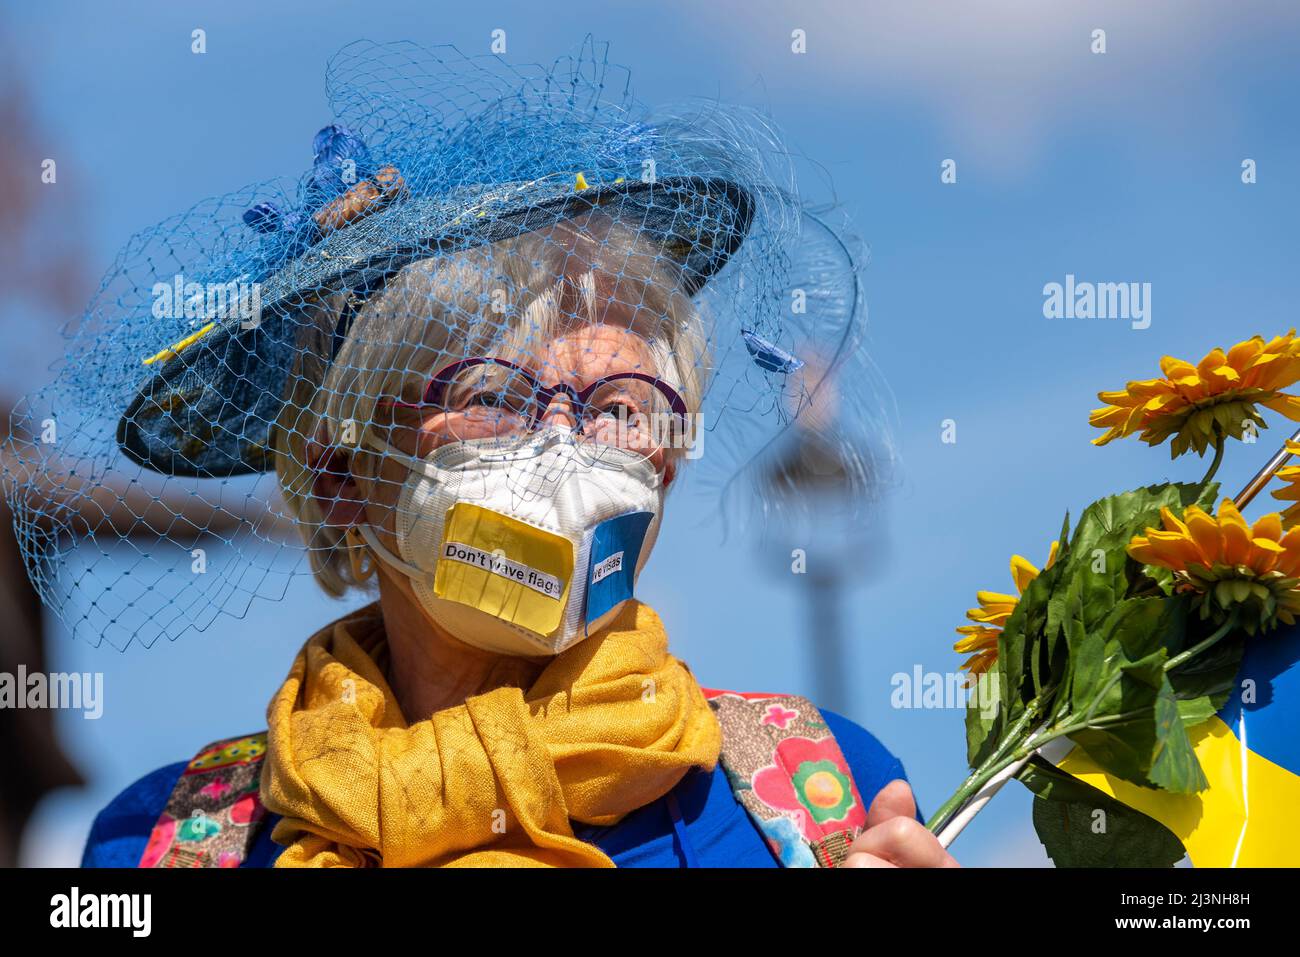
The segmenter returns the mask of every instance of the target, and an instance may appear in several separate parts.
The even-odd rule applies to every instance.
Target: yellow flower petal
[[[1089,413],[1089,424],[1107,431],[1092,442],[1099,446],[1136,433],[1143,442],[1156,446],[1173,437],[1172,452],[1176,456],[1192,450],[1202,454],[1224,436],[1242,437],[1241,419],[1255,417],[1258,404],[1300,422],[1300,398],[1280,391],[1300,381],[1300,344],[1292,331],[1267,343],[1257,336],[1233,346],[1225,353],[1221,348],[1212,349],[1195,365],[1168,355],[1161,359],[1162,378],[1130,381],[1124,390],[1098,392],[1099,399],[1106,405]]]
[[[1200,552],[1202,563],[1208,566],[1213,564],[1221,559],[1223,550],[1223,537],[1219,524],[1210,516],[1199,509],[1189,509],[1186,516],[1189,536]]]
[[[1282,528],[1280,515],[1276,513],[1270,513],[1259,518],[1251,528],[1252,537],[1258,542],[1261,537],[1271,539],[1275,542],[1280,541],[1282,534]]]
[[[1272,398],[1264,400],[1260,403],[1271,410],[1279,413],[1293,421],[1300,421],[1300,397],[1284,394],[1280,394]]]
[[[1018,592],[1022,594],[1031,581],[1039,575],[1039,569],[1021,556],[1015,554],[1010,561],[1011,573]]]

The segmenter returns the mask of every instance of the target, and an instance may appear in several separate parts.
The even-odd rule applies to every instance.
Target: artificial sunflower
[[[1166,355],[1161,362],[1162,378],[1129,382],[1124,390],[1097,394],[1105,406],[1090,413],[1089,424],[1108,431],[1092,442],[1097,446],[1138,432],[1141,440],[1154,447],[1174,435],[1170,457],[1176,457],[1193,448],[1201,455],[1228,436],[1241,440],[1247,433],[1266,426],[1257,408],[1258,404],[1300,422],[1300,398],[1280,391],[1300,381],[1300,341],[1293,330],[1266,343],[1258,336],[1235,345],[1226,354],[1217,347],[1195,365]]]
[[[1300,523],[1300,465],[1290,465],[1280,469],[1274,474],[1285,483],[1285,487],[1272,492],[1273,497],[1283,501],[1296,502],[1281,513],[1284,528],[1290,528]],[[1286,451],[1292,455],[1300,455],[1300,443],[1288,438],[1285,445]]]
[[[1016,555],[1011,558],[1010,569],[1018,592],[1015,596],[985,591],[976,592],[980,607],[967,610],[966,617],[977,624],[956,627],[956,631],[964,636],[953,646],[956,652],[973,655],[960,668],[969,671],[971,679],[989,670],[996,661],[998,654],[998,641],[1004,626],[1030,582],[1040,574],[1040,570],[1022,556]],[[1053,541],[1044,569],[1050,568],[1056,560],[1059,542]]]
[[[1163,529],[1148,528],[1145,535],[1134,536],[1127,551],[1137,561],[1173,571],[1177,590],[1194,592],[1202,617],[1223,617],[1236,609],[1242,626],[1249,634],[1272,628],[1278,620],[1291,625],[1300,613],[1300,527],[1283,533],[1282,516],[1273,512],[1248,526],[1231,499],[1224,498],[1215,517],[1193,504],[1180,519],[1167,508],[1161,510]]]

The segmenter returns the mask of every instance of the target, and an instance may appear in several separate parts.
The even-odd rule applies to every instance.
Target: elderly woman
[[[361,177],[307,195],[312,224],[280,239],[260,323],[229,321],[171,344],[119,427],[116,442],[131,460],[166,474],[238,475],[273,464],[289,517],[300,527],[315,578],[330,596],[377,587],[377,599],[307,639],[266,709],[267,731],[212,743],[190,761],[158,769],[124,791],[97,817],[84,856],[86,866],[952,866],[954,862],[921,823],[900,763],[865,729],[800,697],[705,690],[669,649],[663,622],[633,592],[665,515],[666,494],[690,463],[693,435],[715,367],[717,320],[701,312],[700,290],[726,266],[762,286],[764,260],[743,258],[763,224],[762,191],[736,166],[727,177],[706,178],[659,132],[652,145],[660,174],[637,181],[614,173],[638,166],[591,154],[588,144],[614,136],[624,150],[630,133],[547,100],[548,133],[574,126],[584,172],[554,180],[499,173],[469,195],[429,185],[421,150],[403,152],[390,139],[382,165],[351,132],[331,126],[318,137],[317,168],[348,159]],[[765,383],[789,375],[798,362],[775,342],[747,330],[743,340]],[[506,126],[490,109],[495,139],[480,158],[510,152]],[[245,220],[257,228],[289,217],[261,206]],[[206,409],[207,430],[177,415],[176,406]],[[539,173],[561,162],[550,154],[529,159]]]

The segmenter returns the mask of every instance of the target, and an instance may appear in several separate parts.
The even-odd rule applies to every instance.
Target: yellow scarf
[[[712,770],[719,756],[722,732],[695,679],[684,664],[669,654],[662,622],[650,607],[632,600],[610,626],[552,659],[531,688],[502,687],[408,724],[383,674],[388,652],[377,602],[326,627],[308,640],[268,707],[269,744],[261,782],[261,799],[270,810],[283,815],[271,837],[287,847],[276,862],[279,867],[374,866],[614,866],[607,854],[574,836],[569,819],[606,826],[669,792],[693,765]]]

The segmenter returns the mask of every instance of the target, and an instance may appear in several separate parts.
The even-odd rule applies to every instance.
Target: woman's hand
[[[911,788],[907,782],[900,779],[891,782],[879,792],[868,811],[866,827],[853,843],[840,867],[959,867],[958,863],[940,844],[937,837],[916,820],[916,807]]]

